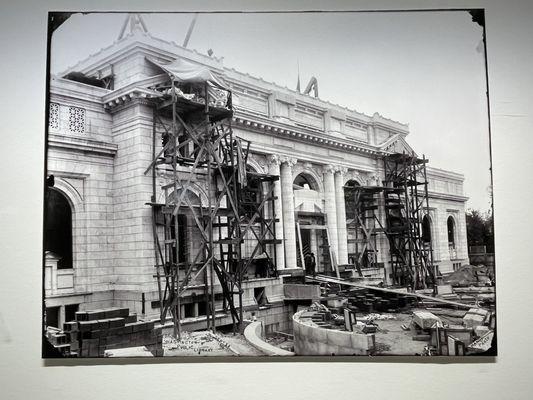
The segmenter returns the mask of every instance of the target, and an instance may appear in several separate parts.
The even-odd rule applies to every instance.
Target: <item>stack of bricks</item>
[[[70,356],[89,357],[103,357],[106,350],[132,347],[145,346],[155,356],[163,356],[162,341],[162,328],[154,328],[154,322],[137,321],[136,314],[129,314],[129,308],[112,308],[102,310],[82,311],[76,312],[75,321],[66,322],[63,327],[66,343],[69,343]]]
[[[415,299],[402,294],[392,294],[384,293],[379,296],[368,292],[363,294],[361,293],[348,297],[349,304],[348,308],[357,311],[365,313],[384,312],[398,312],[412,305]]]
[[[68,356],[70,351],[70,345],[68,342],[68,335],[58,329],[48,329],[46,333],[46,337],[48,340],[54,347],[57,350],[64,356]]]

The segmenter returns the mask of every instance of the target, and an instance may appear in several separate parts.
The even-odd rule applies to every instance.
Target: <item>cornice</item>
[[[101,49],[95,53],[90,55],[76,64],[68,68],[59,75],[62,76],[74,71],[91,75],[111,63],[115,63],[131,55],[126,53],[137,48],[142,48],[148,51],[153,55],[174,58],[178,56],[194,61],[202,63],[220,71],[222,70],[221,64],[222,58],[209,57],[194,50],[181,47],[175,43],[156,38],[147,33],[142,33],[138,32],[127,36],[119,40],[114,42],[110,45]]]
[[[465,196],[460,195],[456,195],[447,193],[442,193],[430,191],[428,191],[428,197],[431,199],[438,199],[443,200],[454,201],[464,203],[470,198]]]
[[[121,106],[134,100],[140,100],[141,102],[144,100],[146,104],[151,104],[150,99],[162,97],[160,93],[152,90],[136,87],[131,87],[124,90],[120,89],[115,92],[104,98],[104,109],[111,111],[117,111],[119,106]]]
[[[58,77],[52,77],[50,81],[50,93],[51,97],[60,97],[67,98],[100,104],[102,103],[102,97],[110,93],[110,90],[104,89]]]
[[[296,101],[314,108],[324,111],[324,112],[331,109],[345,113],[347,117],[358,122],[369,125],[382,127],[392,132],[407,134],[409,133],[409,125],[401,122],[386,118],[377,113],[371,116],[329,101],[303,94],[286,86],[282,86],[274,82],[270,82],[258,77],[245,73],[239,71],[233,68],[224,67],[224,71],[228,81],[234,82],[239,85],[253,85],[255,89],[265,92],[278,91],[295,97]]]
[[[97,141],[90,139],[54,134],[49,134],[47,143],[50,148],[65,149],[76,152],[91,153],[110,157],[114,157],[117,153],[118,145],[106,142]]]
[[[324,132],[315,132],[309,129],[281,123],[280,122],[274,123],[266,118],[252,118],[239,112],[233,119],[233,123],[237,126],[243,127],[247,129],[265,133],[274,136],[282,137],[307,143],[311,143],[343,151],[353,151],[367,155],[377,155],[381,153],[378,150],[367,145],[358,145],[346,140],[341,140],[323,133]]]
[[[148,33],[137,32],[129,35],[115,42],[84,59],[60,74],[61,77],[73,71],[85,73],[90,76],[95,74],[101,69],[137,53],[143,53],[169,60],[180,57],[205,65],[218,73],[224,74],[224,78],[238,85],[252,85],[257,90],[267,93],[271,93],[275,91],[285,93],[295,97],[301,103],[324,110],[332,109],[344,113],[350,118],[365,124],[381,127],[392,132],[408,134],[409,130],[408,124],[383,117],[379,113],[375,113],[371,116],[325,100],[306,95],[284,86],[233,69],[222,66],[222,58],[211,57],[191,49],[184,48],[173,42],[166,41],[152,36]]]

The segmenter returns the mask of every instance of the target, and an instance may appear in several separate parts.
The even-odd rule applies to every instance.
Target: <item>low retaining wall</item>
[[[293,315],[294,348],[296,355],[369,355],[375,350],[375,335],[329,329],[320,327],[310,320],[301,320],[300,315],[306,311],[301,311]]]
[[[291,356],[296,355],[292,352],[281,349],[266,342],[262,339],[262,335],[263,329],[261,321],[256,321],[251,323],[246,327],[244,331],[244,335],[246,339],[253,347],[267,355],[272,356]]]
[[[285,299],[292,300],[319,300],[321,296],[320,287],[319,285],[297,284],[293,284],[287,283],[283,285]]]

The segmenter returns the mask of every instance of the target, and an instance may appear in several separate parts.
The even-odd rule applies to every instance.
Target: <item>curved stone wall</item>
[[[294,348],[296,355],[370,355],[374,351],[375,345],[375,335],[346,331],[342,331],[320,327],[311,320],[300,316],[307,311],[301,311],[294,314],[293,319]]]
[[[246,339],[253,347],[267,355],[272,356],[291,356],[295,355],[293,352],[287,351],[272,345],[262,340],[262,331],[263,329],[261,321],[251,322],[244,330],[244,335]]]

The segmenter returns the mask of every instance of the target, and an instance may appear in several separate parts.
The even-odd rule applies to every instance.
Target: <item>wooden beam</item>
[[[415,297],[440,303],[445,304],[451,305],[456,307],[468,309],[473,308],[482,308],[482,307],[471,305],[438,298],[422,294],[415,293],[383,288],[346,281],[338,278],[334,278],[322,275],[318,275],[315,277],[311,277],[307,276],[306,279],[308,280],[325,283],[330,283],[372,290],[381,291],[379,292],[398,294],[407,296],[411,297]]]

